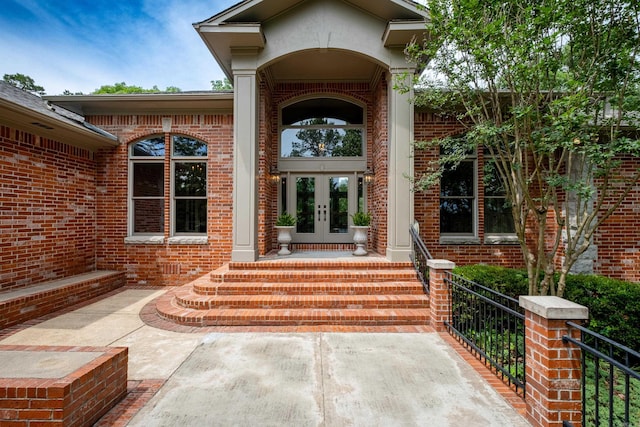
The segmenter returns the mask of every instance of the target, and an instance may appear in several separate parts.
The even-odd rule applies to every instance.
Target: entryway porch
[[[297,251],[287,257],[279,257],[273,252],[255,262],[232,262],[190,283],[168,292],[156,302],[157,314],[161,317],[181,325],[196,326],[219,326],[364,325],[372,326],[395,325],[427,325],[429,321],[428,300],[411,262],[392,262],[374,252],[365,257],[354,257],[350,251]]]

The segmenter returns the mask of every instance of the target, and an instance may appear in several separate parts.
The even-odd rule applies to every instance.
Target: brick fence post
[[[526,382],[526,413],[528,421],[535,427],[562,427],[563,421],[570,421],[576,427],[582,425],[581,398],[581,349],[562,342],[562,335],[569,335],[577,339],[581,338],[578,330],[568,328],[566,321],[571,320],[580,323],[588,318],[588,308],[557,297],[549,296],[521,296],[519,300],[520,306],[525,309]]]
[[[456,266],[453,262],[446,260],[438,260],[433,259],[426,261],[429,268],[429,299],[431,318],[431,324],[437,332],[441,332],[446,331],[445,321],[450,321],[450,298],[449,287],[444,280],[446,274],[450,272]]]

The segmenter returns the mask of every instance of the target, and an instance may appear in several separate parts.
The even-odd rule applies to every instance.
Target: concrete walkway
[[[450,347],[435,333],[179,333],[154,328],[145,324],[139,317],[140,309],[164,291],[128,289],[116,295],[20,331],[2,340],[0,344],[39,345],[129,346],[129,380],[163,380],[164,384],[158,392],[128,423],[132,426],[447,426],[529,426],[527,422]]]

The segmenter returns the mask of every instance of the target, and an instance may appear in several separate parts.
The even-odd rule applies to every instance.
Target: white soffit
[[[425,21],[390,21],[388,24],[382,39],[385,47],[404,47],[415,38],[420,42],[426,35]]]

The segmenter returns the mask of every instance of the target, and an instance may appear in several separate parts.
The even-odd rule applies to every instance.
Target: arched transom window
[[[364,109],[358,105],[343,100],[330,98],[314,98],[295,103],[283,108],[281,113],[280,158],[362,158],[364,154]]]

